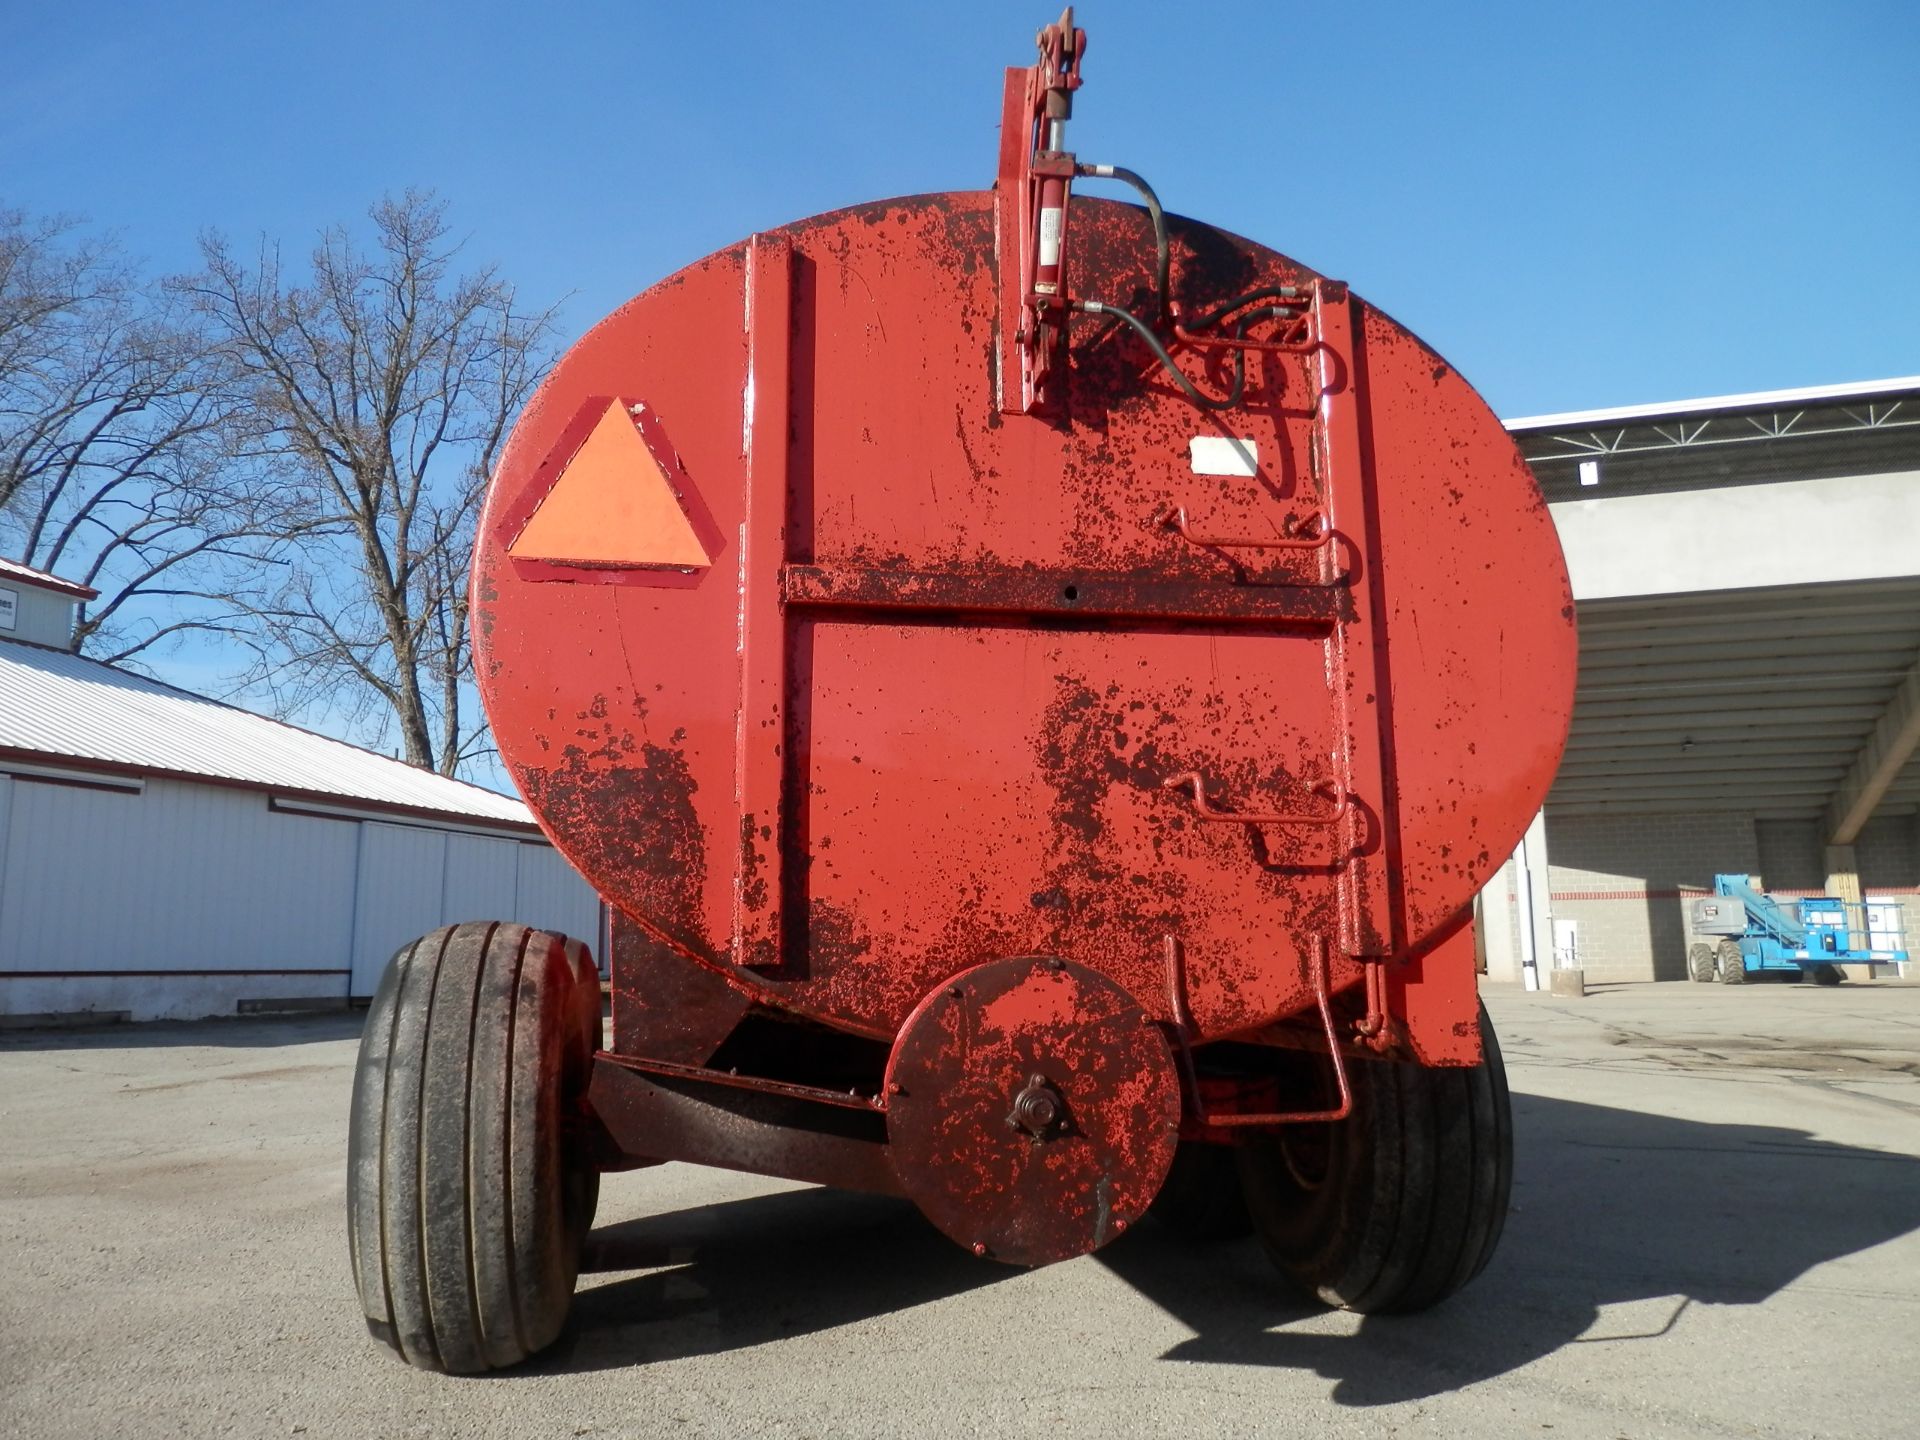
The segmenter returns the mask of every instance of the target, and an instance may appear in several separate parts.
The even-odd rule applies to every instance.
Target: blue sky
[[[1353,284],[1444,352],[1506,415],[1915,373],[1920,355],[1920,3],[1742,3],[1162,4],[1109,0],[1079,8],[1092,37],[1072,143],[1085,159],[1129,165],[1153,178],[1170,207],[1255,237]],[[5,26],[14,62],[0,100],[0,202],[88,216],[161,268],[189,265],[199,229],[278,237],[298,251],[322,224],[357,217],[382,190],[429,185],[446,196],[473,259],[496,260],[531,301],[560,299],[569,336],[662,275],[757,228],[886,194],[982,186],[992,178],[1000,67],[1026,63],[1049,3],[665,5],[430,3],[28,5],[15,0]]]
[[[1256,238],[1354,286],[1442,351],[1505,416],[1914,374],[1920,362],[1920,0],[1685,3],[1154,3],[1101,0],[1078,10],[1092,37],[1071,142],[1083,159],[1132,166],[1153,180],[1171,208]],[[873,198],[991,183],[1001,69],[1031,63],[1033,34],[1058,0],[693,5],[574,3],[98,3],[64,7],[10,0],[4,30],[13,62],[0,96],[0,203],[87,217],[160,270],[192,266],[198,232],[215,227],[245,246],[264,234],[300,254],[323,225],[358,219],[382,192],[430,186],[447,199],[470,260],[496,262],[530,305],[558,302],[566,338],[678,267],[763,227]],[[231,657],[194,645],[155,660],[175,682],[220,694]],[[341,734],[338,716],[304,721]]]

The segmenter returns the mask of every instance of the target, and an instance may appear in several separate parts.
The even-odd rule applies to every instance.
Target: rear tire
[[[1498,1041],[1482,1007],[1483,1061],[1473,1068],[1428,1068],[1406,1063],[1361,1061],[1349,1066],[1355,1108],[1347,1120],[1325,1125],[1286,1126],[1243,1145],[1237,1153],[1247,1208],[1270,1259],[1294,1288],[1329,1305],[1365,1313],[1412,1312],[1437,1304],[1480,1274],[1497,1246],[1510,1200],[1512,1161],[1510,1100]]]
[[[1805,973],[1811,978],[1814,984],[1827,987],[1836,986],[1842,983],[1846,977],[1837,965],[1829,964],[1821,964],[1807,969]]]
[[[1738,943],[1731,939],[1723,939],[1716,950],[1719,966],[1719,978],[1722,983],[1728,985],[1742,984],[1747,980],[1747,974],[1744,959]]]
[[[602,1028],[598,978],[583,944],[513,924],[473,923],[442,928],[401,950],[390,964],[368,1013],[355,1076],[348,1146],[348,1230],[356,1284],[370,1332],[420,1369],[471,1374],[516,1364],[553,1341],[568,1314],[582,1245],[598,1198],[598,1174],[570,1141],[569,1120],[585,1091]]]
[[[1695,943],[1690,948],[1688,958],[1689,979],[1697,983],[1711,983],[1715,975],[1715,961],[1713,949],[1704,943]]]

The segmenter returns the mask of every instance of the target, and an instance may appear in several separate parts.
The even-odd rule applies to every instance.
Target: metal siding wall
[[[556,850],[545,844],[518,844],[518,881],[515,918],[534,926],[572,936],[590,945],[604,970],[605,957],[599,954],[599,896]]]
[[[75,599],[58,595],[5,576],[0,576],[0,587],[15,591],[17,596],[16,623],[12,630],[0,630],[0,637],[63,649],[71,646],[74,624]]]
[[[0,884],[9,901],[0,913],[0,967],[9,970],[341,970],[349,915],[344,886],[351,882],[351,833],[344,827],[273,813],[260,793],[155,779],[142,795],[15,781],[5,877]],[[341,983],[337,974],[318,993]]]
[[[163,978],[63,982],[19,981],[0,983],[0,1012],[103,1006],[146,1014],[230,1012],[234,1001],[247,994],[370,995],[394,950],[440,925],[465,920],[512,919],[566,933],[598,946],[599,898],[554,850],[544,844],[272,811],[264,793],[158,779],[137,794],[0,779],[0,972],[63,971],[85,976],[117,971],[314,971],[315,975],[214,981]]]
[[[447,838],[441,917],[441,924],[521,918],[516,913],[518,842],[510,839],[493,839],[464,834],[450,834]]]
[[[364,821],[362,825],[358,909],[354,929],[352,994],[370,996],[392,954],[409,941],[437,927],[469,921],[510,920],[571,935],[597,947],[599,898],[550,846]]]
[[[442,924],[447,836],[445,832],[366,822],[361,824],[357,912],[354,919],[351,994],[360,997],[371,996],[390,958],[399,948]]]
[[[8,903],[7,874],[9,843],[11,832],[11,793],[13,782],[10,776],[0,775],[0,973],[10,968],[9,951],[6,940]],[[4,1013],[8,1008],[4,994],[0,992],[0,1013]]]
[[[155,779],[139,794],[14,781],[0,893],[0,970],[342,970],[351,920],[352,827],[271,812],[260,793]],[[322,976],[312,993],[344,992],[342,975]]]
[[[167,805],[173,818],[158,825],[155,843],[175,851],[168,865],[170,891],[179,897],[176,926],[196,936],[182,947],[190,954],[203,948],[207,937],[227,933],[220,948],[234,950],[235,968],[345,970],[352,935],[353,893],[357,847],[352,825],[271,810],[265,794],[156,779],[148,784],[148,796]],[[346,993],[346,976],[337,973],[311,993]]]

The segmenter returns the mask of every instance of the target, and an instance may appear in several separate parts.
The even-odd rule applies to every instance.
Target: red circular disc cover
[[[950,1238],[982,1255],[1035,1267],[1093,1251],[1122,1232],[1145,1212],[1163,1183],[1178,1141],[1182,1092],[1167,1041],[1132,998],[1105,977],[1055,959],[1016,958],[975,967],[935,991],[907,1018],[887,1070],[889,1155],[909,1197]],[[1044,1110],[1022,1125],[1022,1100],[1036,1094]]]

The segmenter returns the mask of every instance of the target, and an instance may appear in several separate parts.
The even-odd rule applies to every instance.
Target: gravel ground
[[[554,1351],[513,1375],[460,1380],[413,1372],[366,1339],[345,1264],[343,1155],[356,1016],[0,1034],[0,1435],[67,1436],[1329,1435],[1458,1436],[1913,1436],[1920,1419],[1920,986],[1885,982],[1839,987],[1639,985],[1565,1001],[1495,989],[1488,995],[1514,1082],[1519,1157],[1513,1210],[1498,1257],[1475,1285],[1430,1315],[1383,1321],[1315,1311],[1283,1296],[1250,1244],[1194,1248],[1145,1225],[1097,1256],[1025,1274],[962,1254],[902,1204],[677,1166],[609,1178],[573,1324]]]

